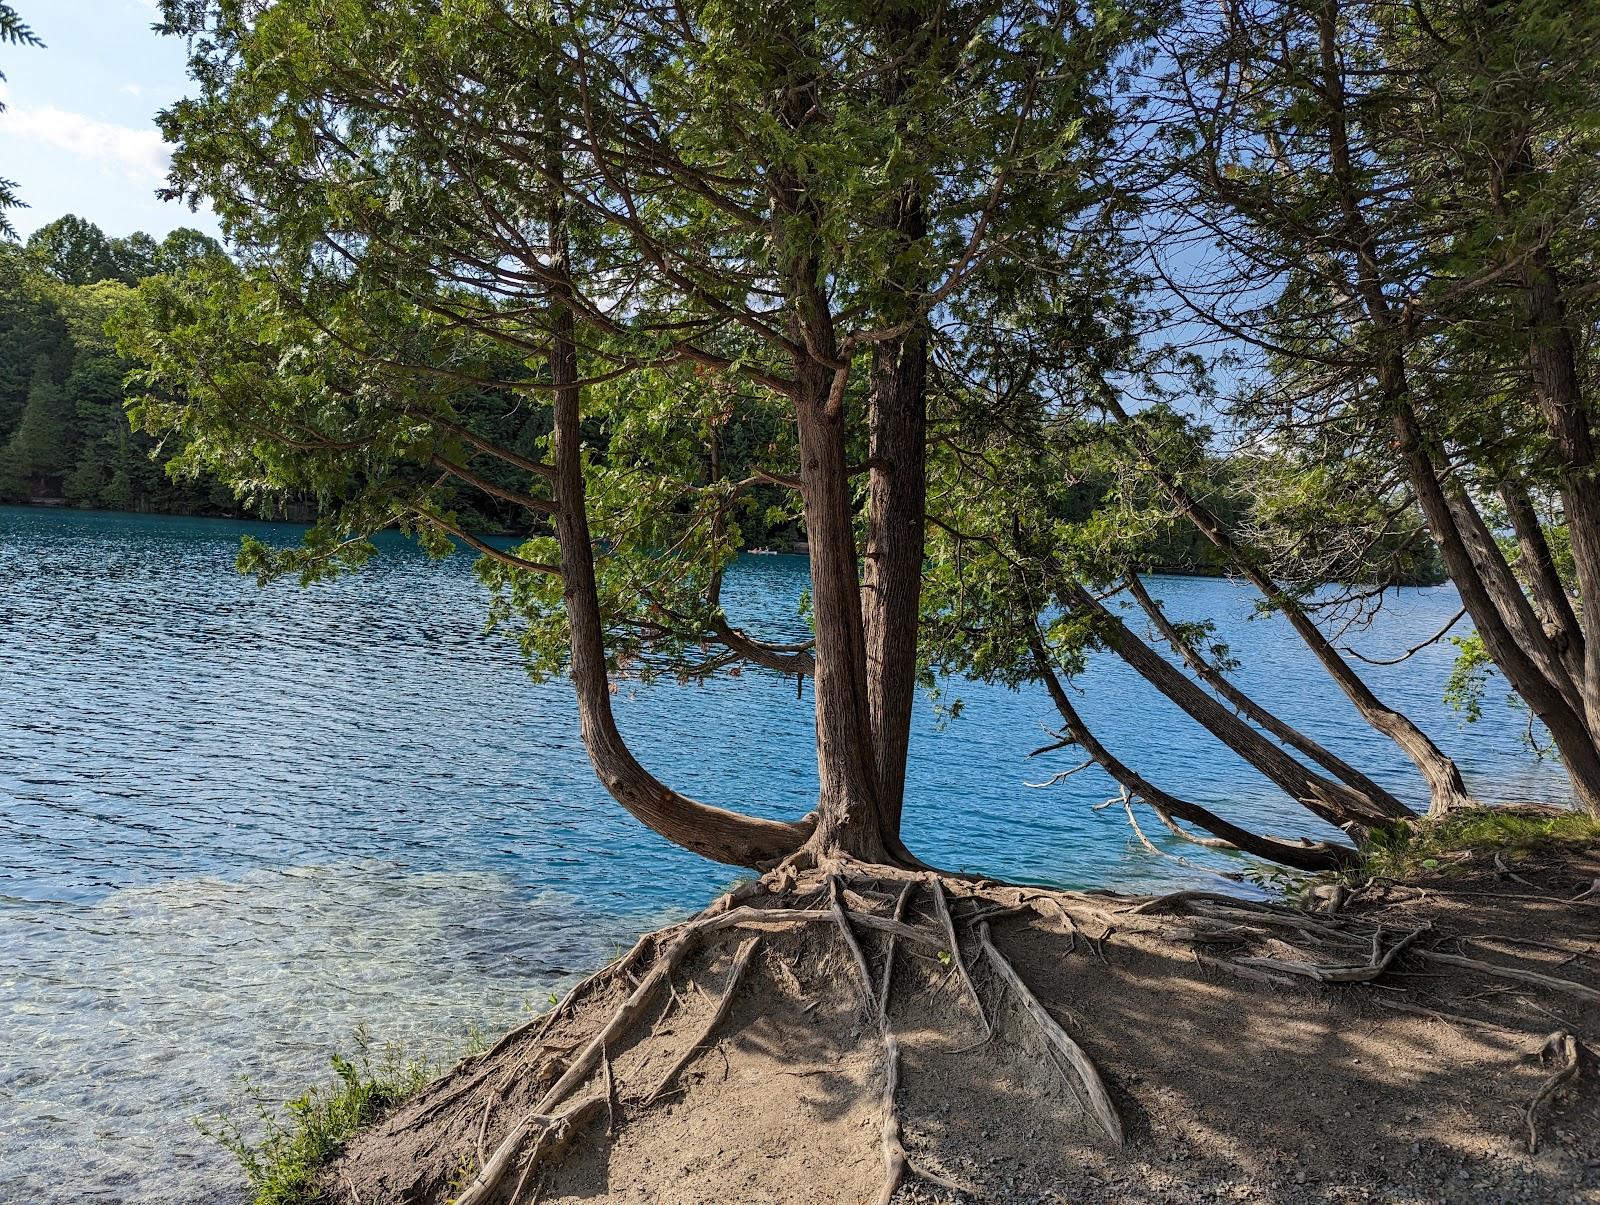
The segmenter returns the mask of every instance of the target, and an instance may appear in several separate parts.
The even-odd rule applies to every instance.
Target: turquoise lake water
[[[654,837],[612,804],[591,777],[566,684],[530,684],[509,641],[482,633],[484,594],[465,555],[434,563],[398,541],[361,574],[303,591],[286,582],[261,590],[231,568],[241,533],[287,542],[298,529],[227,521],[0,508],[0,1200],[217,1203],[241,1199],[229,1157],[195,1136],[193,1121],[239,1104],[241,1074],[277,1098],[322,1075],[329,1052],[350,1048],[356,1026],[417,1051],[452,1052],[476,1029],[492,1035],[647,928],[703,904],[731,875]],[[1027,761],[1053,715],[1044,694],[959,683],[965,714],[943,727],[924,699],[913,740],[904,835],[917,854],[943,866],[1063,885],[1151,889],[1194,882],[1201,873],[1138,849],[1119,810],[1092,811],[1113,789],[1089,770],[1048,791],[1027,786],[1075,763],[1069,754]],[[755,671],[700,687],[621,688],[616,710],[642,761],[671,785],[710,802],[781,817],[805,813],[815,790],[810,694],[797,702],[793,680]],[[1280,620],[1254,616],[1254,595],[1224,579],[1151,578],[1175,618],[1215,618],[1242,663],[1240,685],[1413,801],[1421,784],[1394,748],[1365,727]],[[1165,788],[1277,833],[1311,832],[1300,812],[1118,663],[1099,657],[1080,683],[1084,714],[1110,748]],[[1562,776],[1521,744],[1522,717],[1493,694],[1480,724],[1462,725],[1438,703],[1454,649],[1442,642],[1400,666],[1364,670],[1377,690],[1430,729],[1485,799],[1560,799]],[[730,575],[725,596],[736,621],[773,634],[794,634],[807,567],[800,557],[745,557]],[[1431,634],[1459,605],[1445,587],[1398,591],[1372,626],[1341,638],[1371,656],[1390,655]]]

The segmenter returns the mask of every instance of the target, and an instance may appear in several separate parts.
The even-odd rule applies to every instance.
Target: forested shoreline
[[[239,515],[232,490],[212,480],[180,481],[167,476],[156,455],[158,439],[131,429],[126,412],[128,362],[115,351],[105,325],[143,278],[180,270],[223,252],[218,242],[197,231],[181,227],[159,242],[145,233],[110,239],[93,223],[69,215],[38,229],[23,245],[0,241],[0,502],[184,514]]]

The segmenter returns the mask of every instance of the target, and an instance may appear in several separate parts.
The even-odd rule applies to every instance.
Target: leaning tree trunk
[[[1215,737],[1322,820],[1358,834],[1366,830],[1413,817],[1411,810],[1391,796],[1372,799],[1349,787],[1313,773],[1226,708],[1143,641],[1082,586],[1073,584],[1066,593],[1071,606],[1095,619],[1108,646],[1143,677]]]
[[[569,636],[570,674],[577,698],[582,738],[599,781],[632,816],[668,840],[714,861],[754,868],[768,867],[800,849],[811,833],[806,825],[766,820],[703,804],[671,790],[649,773],[634,756],[615,724],[587,508],[581,445],[581,400],[573,314],[564,297],[556,296],[550,306],[552,343],[549,365],[554,392],[553,419],[555,522]],[[563,267],[567,263],[560,210],[552,217],[552,262]]]
[[[1062,719],[1067,736],[1130,795],[1143,799],[1162,816],[1189,821],[1241,852],[1307,871],[1328,871],[1359,862],[1361,855],[1352,847],[1323,843],[1283,841],[1246,830],[1200,805],[1172,796],[1117,759],[1094,735],[1076,709],[1057,674],[1042,640],[1036,630],[1029,632],[1029,647],[1037,671]]]
[[[1519,545],[1518,566],[1528,580],[1539,619],[1575,682],[1584,674],[1584,639],[1569,596],[1558,572],[1538,514],[1527,489],[1522,483],[1508,479],[1500,483],[1499,492]]]
[[[1340,654],[1311,617],[1241,548],[1212,512],[1170,474],[1161,469],[1152,451],[1135,435],[1133,448],[1178,509],[1203,536],[1223,553],[1230,565],[1259,591],[1280,612],[1369,726],[1394,742],[1414,764],[1429,785],[1431,814],[1437,815],[1473,803],[1457,766],[1408,716],[1384,703]],[[1120,425],[1131,431],[1129,416],[1114,398],[1106,399],[1107,410]]]
[[[1171,620],[1135,574],[1129,577],[1129,591],[1160,633],[1197,676],[1240,713],[1284,744],[1300,753],[1357,792],[1401,814],[1406,807],[1398,798],[1356,768],[1255,701],[1202,656]]]
[[[1576,800],[1593,815],[1600,815],[1600,757],[1581,713],[1571,707],[1559,689],[1541,674],[1533,659],[1517,643],[1490,595],[1468,546],[1462,536],[1423,440],[1418,418],[1404,396],[1403,365],[1391,364],[1380,382],[1389,397],[1397,449],[1406,466],[1421,509],[1451,577],[1489,655],[1512,687],[1551,734],[1573,787]]]
[[[1577,354],[1559,281],[1546,247],[1541,246],[1529,257],[1523,272],[1530,335],[1528,360],[1540,409],[1555,449],[1563,508],[1567,521],[1582,608],[1581,621],[1584,640],[1584,664],[1580,684],[1586,721],[1590,732],[1600,732],[1600,484],[1591,413],[1584,399],[1577,367]]]

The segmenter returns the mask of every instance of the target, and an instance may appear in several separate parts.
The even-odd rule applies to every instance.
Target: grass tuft
[[[1581,812],[1514,807],[1485,807],[1463,810],[1435,820],[1427,819],[1373,834],[1363,864],[1344,876],[1357,881],[1372,877],[1406,878],[1429,874],[1466,873],[1478,854],[1499,853],[1509,865],[1528,852],[1564,846],[1591,847],[1600,843],[1600,823]]]
[[[405,1058],[397,1048],[389,1047],[374,1061],[366,1031],[357,1029],[354,1057],[332,1056],[333,1080],[276,1107],[249,1078],[244,1079],[249,1104],[250,1133],[236,1117],[198,1123],[203,1134],[227,1148],[243,1168],[250,1188],[253,1205],[314,1205],[318,1200],[316,1174],[358,1130],[370,1124],[427,1084],[436,1070],[427,1062]]]

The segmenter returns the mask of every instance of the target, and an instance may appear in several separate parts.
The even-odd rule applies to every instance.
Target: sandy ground
[[[1583,1053],[1577,1079],[1540,1111],[1539,1150],[1529,1153],[1525,1110],[1560,1063],[1539,1059],[1548,1035],[1561,1030],[1600,1051],[1600,892],[1570,903],[1600,877],[1600,856],[1571,854],[1518,864],[1527,885],[1478,867],[1446,882],[1375,887],[1334,918],[1182,898],[1137,912],[1132,898],[950,887],[961,946],[993,1037],[940,942],[897,939],[887,1024],[902,1049],[895,1106],[911,1161],[960,1187],[959,1192],[910,1174],[892,1198],[897,1202],[1110,1202],[1195,1201],[1600,1202],[1600,1069]],[[832,920],[719,931],[685,961],[636,1026],[607,1047],[615,1098],[574,1131],[566,1154],[528,1167],[523,1142],[490,1200],[555,1204],[603,1201],[646,1203],[875,1202],[884,1188],[884,1039],[849,949]],[[648,942],[625,971],[595,985],[541,1035],[531,1030],[464,1064],[353,1142],[323,1182],[333,1202],[442,1204],[457,1197],[646,972],[657,950]],[[980,951],[976,921],[988,920],[995,945],[1099,1071],[1127,1133],[1118,1146],[1085,1108],[1086,1088]],[[1244,960],[1264,958],[1326,966],[1370,964],[1370,936],[1381,952],[1420,929],[1386,969],[1366,983],[1326,984]],[[719,999],[740,939],[762,937],[728,1014],[659,1098],[647,1099],[671,1062],[696,1044]],[[889,916],[899,884],[856,884],[848,908]],[[888,938],[855,922],[876,990],[882,984]],[[931,936],[940,930],[926,884],[910,896],[905,921]],[[752,905],[826,908],[827,892],[802,882],[787,898],[757,897]],[[603,1062],[562,1105],[605,1094]],[[1434,954],[1481,960],[1491,971],[1436,960]],[[1553,982],[1531,983],[1505,973],[1547,975]]]

